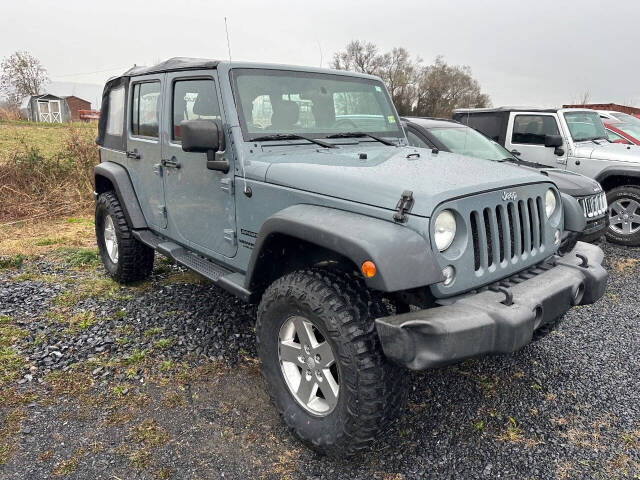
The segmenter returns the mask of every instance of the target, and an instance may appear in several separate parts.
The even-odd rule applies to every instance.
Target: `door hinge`
[[[161,205],[159,208],[161,216],[162,215],[166,220],[167,216],[167,209],[165,205]]]
[[[228,242],[233,245],[235,245],[236,241],[236,233],[234,229],[224,229],[224,239]]]
[[[156,174],[162,177],[163,173],[163,167],[161,163],[156,163],[158,164],[154,164],[153,169],[154,174]]]
[[[232,180],[233,179],[226,177],[228,178],[225,178],[221,179],[221,188],[222,190],[227,192],[232,195],[234,194],[234,184]]]
[[[397,211],[394,213],[393,217],[394,221],[401,223],[406,223],[407,219],[406,213],[410,211],[412,207],[414,202],[413,195],[412,191],[407,190],[402,193],[401,197],[396,206]]]

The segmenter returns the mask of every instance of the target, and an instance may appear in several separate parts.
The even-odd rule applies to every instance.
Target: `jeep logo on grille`
[[[503,191],[501,197],[503,201],[515,201],[517,198],[517,193],[514,191]]]

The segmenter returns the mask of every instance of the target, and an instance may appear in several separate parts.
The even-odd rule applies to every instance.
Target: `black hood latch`
[[[400,223],[406,223],[407,219],[406,213],[410,211],[414,203],[413,195],[412,191],[405,190],[402,194],[401,197],[396,206],[397,211],[393,216],[394,221]]]

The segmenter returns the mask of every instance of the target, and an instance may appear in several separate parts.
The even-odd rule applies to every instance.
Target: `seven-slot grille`
[[[602,215],[606,212],[608,207],[607,202],[606,195],[603,191],[602,193],[587,197],[581,198],[578,200],[584,212],[584,216],[587,218],[592,218],[597,217]]]
[[[476,273],[493,265],[499,266],[504,260],[514,263],[535,253],[544,243],[546,225],[543,200],[540,195],[528,198],[511,201],[481,210],[473,210],[470,215],[470,221],[474,253],[474,264]]]

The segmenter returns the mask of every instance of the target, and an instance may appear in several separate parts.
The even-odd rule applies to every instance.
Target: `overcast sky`
[[[103,84],[105,79],[135,64],[149,64],[174,56],[189,56],[227,59],[228,55],[224,24],[227,16],[233,59],[307,65],[328,65],[333,54],[354,38],[374,42],[384,51],[400,45],[429,64],[440,53],[451,64],[467,64],[495,105],[557,105],[578,99],[587,90],[593,102],[613,102],[640,105],[640,60],[637,55],[640,37],[640,0],[601,1],[595,0],[457,0],[385,2],[375,0],[359,1],[337,0],[299,1],[131,0],[88,1],[84,0],[21,0],[3,2],[0,36],[0,57],[5,57],[17,50],[27,50],[42,61],[53,80]]]

